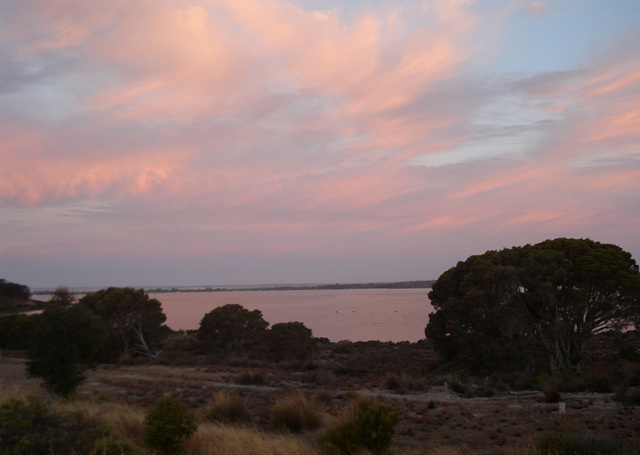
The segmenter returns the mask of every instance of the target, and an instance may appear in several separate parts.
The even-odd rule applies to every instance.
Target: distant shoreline
[[[409,289],[430,288],[435,280],[421,280],[419,281],[385,282],[334,284],[310,285],[279,285],[224,287],[184,288],[153,288],[145,289],[146,292],[154,294],[167,293],[183,293],[206,292],[226,292],[249,291],[287,291],[310,290],[337,290],[360,289]]]
[[[153,287],[140,287],[146,292],[150,294],[175,293],[227,292],[246,291],[288,291],[311,290],[338,290],[361,289],[418,289],[422,288],[429,289],[436,280],[415,280],[413,281],[385,282],[353,283],[317,284],[281,284],[249,285],[209,286]],[[84,294],[96,291],[103,288],[71,288],[71,291],[77,294]],[[54,289],[39,289],[32,292],[32,296],[43,295],[48,295],[53,293]],[[139,289],[137,286],[121,286],[124,287],[132,287]]]

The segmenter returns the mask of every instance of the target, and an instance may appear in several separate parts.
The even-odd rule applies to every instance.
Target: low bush
[[[558,403],[561,399],[561,395],[558,387],[556,383],[548,379],[543,385],[542,391],[545,397],[546,402],[551,403]]]
[[[627,388],[621,388],[617,390],[614,396],[614,399],[619,402],[629,404],[636,405],[640,405],[640,387],[631,387]]]
[[[84,454],[98,453],[102,455],[141,455],[145,453],[142,448],[127,440],[113,433],[110,428],[98,425],[81,412],[52,412],[42,398],[34,396],[28,396],[23,399],[11,398],[0,405],[0,453],[13,455],[78,453]]]
[[[289,394],[275,403],[272,411],[271,420],[272,426],[277,429],[286,429],[293,432],[300,432],[308,430],[315,430],[322,424],[323,416],[323,407],[315,400],[309,399],[300,391]]]
[[[249,400],[235,392],[220,391],[215,394],[211,403],[209,406],[205,416],[206,420],[236,424],[248,423],[251,421]]]
[[[170,396],[161,399],[150,409],[145,418],[146,434],[146,442],[152,447],[163,453],[168,454],[182,453],[184,450],[184,441],[190,438],[197,429],[196,418],[194,413],[185,405],[178,402]]]
[[[325,386],[334,384],[336,381],[336,375],[331,370],[324,368],[320,368],[311,371],[307,371],[303,374],[302,381],[306,383],[311,383]]]
[[[245,370],[239,374],[236,379],[236,383],[242,385],[263,385],[266,383],[266,379],[264,373],[258,371],[250,370]]]
[[[346,405],[334,421],[319,438],[318,442],[326,453],[338,453],[344,455],[353,455],[359,453],[364,449],[374,454],[382,454],[387,450],[391,442],[398,419],[398,414],[390,405],[374,402],[367,397],[360,396]]]
[[[414,376],[404,373],[400,375],[393,373],[388,373],[383,379],[383,383],[386,388],[400,393],[419,392],[424,391],[428,389],[427,381],[423,378]]]
[[[539,455],[596,455],[600,454],[615,455],[625,455],[634,453],[630,448],[624,446],[612,436],[586,432],[584,433],[557,433],[545,436],[539,439],[535,443],[535,452]]]

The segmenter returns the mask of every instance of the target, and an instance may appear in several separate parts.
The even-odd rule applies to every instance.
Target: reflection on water
[[[229,303],[237,303],[250,310],[257,309],[261,311],[265,320],[271,324],[295,321],[302,322],[313,331],[314,336],[327,338],[332,341],[348,340],[355,341],[377,340],[398,342],[403,341],[415,342],[423,338],[429,314],[433,310],[427,297],[428,289],[361,289],[355,290],[251,291],[240,291],[201,293],[173,293],[149,294],[159,300],[167,317],[167,325],[173,329],[197,329],[203,316],[214,308]]]

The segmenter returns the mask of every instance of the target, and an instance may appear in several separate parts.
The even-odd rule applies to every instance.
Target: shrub
[[[336,381],[336,377],[334,373],[330,370],[326,368],[318,368],[318,369],[310,371],[305,372],[302,377],[302,381],[306,383],[313,383],[319,385],[333,385]]]
[[[249,403],[247,399],[234,392],[220,391],[215,394],[206,414],[206,420],[231,423],[246,423],[250,421]]]
[[[28,454],[99,453],[103,455],[139,455],[144,453],[143,449],[116,435],[109,428],[102,426],[98,426],[81,412],[52,413],[42,398],[28,395],[24,400],[12,398],[0,404],[0,453],[17,455]]]
[[[236,384],[247,385],[265,385],[266,381],[264,373],[257,371],[249,370],[245,370],[239,374],[236,379]]]
[[[557,433],[545,436],[537,440],[535,444],[536,453],[540,455],[592,455],[600,454],[619,455],[632,454],[631,450],[625,447],[612,436],[603,435],[586,432],[587,433]]]
[[[550,403],[558,403],[561,399],[560,391],[557,385],[552,381],[546,381],[543,386],[543,393],[547,402]]]
[[[427,381],[424,378],[418,377],[405,373],[398,375],[394,373],[390,373],[385,376],[383,380],[384,385],[387,389],[395,391],[399,393],[405,393],[419,391],[425,391],[428,387]]]
[[[287,429],[293,432],[301,432],[307,430],[313,430],[317,428],[321,425],[323,417],[323,412],[322,408],[317,401],[308,399],[302,392],[293,392],[275,403],[272,413],[271,420],[272,426],[279,429]]]
[[[360,396],[355,400],[351,401],[335,420],[319,438],[319,443],[326,451],[348,455],[353,455],[364,449],[374,454],[380,454],[387,450],[393,437],[395,424],[399,421],[397,413],[389,404],[374,403],[367,397]]]
[[[197,429],[195,414],[185,405],[178,402],[170,396],[161,399],[150,409],[145,418],[146,434],[146,441],[149,445],[163,453],[167,454],[182,453],[184,449],[183,441],[190,438]]]
[[[614,399],[619,402],[624,403],[635,405],[640,405],[640,387],[631,387],[627,388],[621,388],[617,390],[614,396]]]

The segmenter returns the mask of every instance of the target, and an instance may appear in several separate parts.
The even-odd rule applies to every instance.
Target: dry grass
[[[290,435],[268,433],[257,429],[206,423],[200,425],[198,431],[185,445],[186,453],[196,455],[215,455],[219,454],[232,455],[248,455],[252,454],[271,455],[320,455],[314,445],[301,438]]]
[[[232,391],[221,390],[216,392],[205,414],[205,418],[210,421],[234,424],[245,424],[251,422],[251,415],[250,411],[251,405],[248,399],[241,396],[238,392]]]
[[[65,412],[80,412],[90,420],[99,422],[107,425],[117,434],[127,440],[141,446],[145,445],[145,427],[144,423],[145,411],[123,403],[115,402],[103,403],[92,401],[77,400],[75,401],[61,401],[54,403],[51,410]]]
[[[294,432],[299,432],[316,429],[323,423],[323,407],[314,399],[308,399],[301,391],[295,391],[276,402],[272,410],[271,423],[275,429],[287,429]]]

